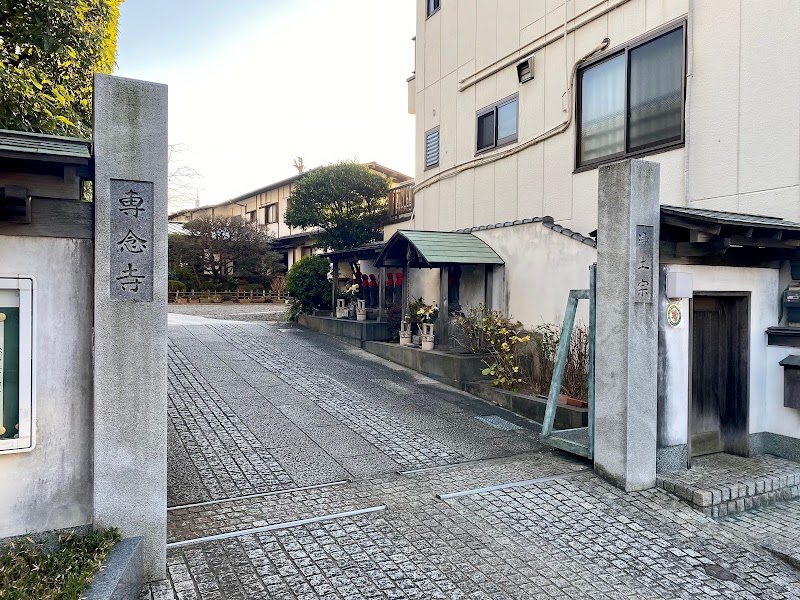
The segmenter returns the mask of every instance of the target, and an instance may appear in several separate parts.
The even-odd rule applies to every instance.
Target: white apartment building
[[[722,450],[740,454],[767,452],[800,458],[800,399],[792,396],[790,380],[800,373],[800,329],[792,329],[782,304],[800,272],[800,1],[789,0],[417,0],[415,73],[409,80],[409,108],[416,116],[415,212],[411,225],[417,230],[470,232],[491,246],[504,265],[459,265],[460,290],[451,272],[420,268],[409,277],[410,296],[447,300],[451,311],[483,299],[529,326],[561,322],[569,290],[589,287],[589,267],[597,261],[604,231],[597,231],[600,167],[632,157],[659,164],[660,277],[676,271],[692,277],[695,300],[658,298],[658,460],[677,464],[696,454]],[[714,383],[701,378],[703,356],[712,365],[738,363]],[[720,388],[734,391],[715,408],[703,405],[703,389]],[[667,319],[667,306],[681,308],[686,318],[680,327]],[[728,445],[719,429],[737,430],[738,443]],[[703,331],[723,331],[721,338],[703,337]]]

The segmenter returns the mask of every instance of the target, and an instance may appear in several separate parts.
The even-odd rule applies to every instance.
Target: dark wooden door
[[[718,452],[726,452],[746,456],[748,451],[748,368],[749,314],[749,298],[742,296],[696,296],[693,301],[692,336],[692,408],[690,418],[691,450],[693,456]]]

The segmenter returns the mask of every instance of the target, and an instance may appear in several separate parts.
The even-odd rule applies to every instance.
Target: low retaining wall
[[[312,330],[328,335],[334,336],[350,344],[364,349],[367,342],[391,340],[393,336],[390,324],[386,322],[376,321],[357,321],[346,319],[340,319],[324,316],[301,315],[298,319],[299,324]]]
[[[390,343],[369,341],[365,343],[364,349],[371,353],[416,371],[448,385],[462,389],[466,389],[466,384],[473,381],[485,379],[481,372],[487,366],[484,362],[486,357],[481,355],[457,354],[435,350],[425,351],[413,346],[402,346],[397,343]]]
[[[548,402],[546,398],[522,394],[501,389],[485,383],[477,382],[471,382],[466,385],[465,390],[470,393],[483,399],[508,409],[515,413],[526,417],[538,423],[542,423]],[[588,426],[588,409],[559,404],[557,408],[554,423],[554,429],[558,430],[579,428]]]
[[[108,555],[103,569],[98,573],[85,595],[86,600],[137,600],[142,589],[144,581],[143,572],[142,537],[125,538],[117,543]]]

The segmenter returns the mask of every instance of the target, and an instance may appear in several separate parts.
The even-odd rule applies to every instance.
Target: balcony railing
[[[414,181],[410,181],[399,185],[389,191],[387,208],[389,217],[393,219],[412,212],[414,208]]]

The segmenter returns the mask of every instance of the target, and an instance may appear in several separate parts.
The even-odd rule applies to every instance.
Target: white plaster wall
[[[504,56],[537,39],[564,22],[565,0],[443,0],[440,12],[425,20],[425,0],[417,0],[416,107],[417,111],[416,178],[418,184],[475,159],[476,111],[512,94],[519,93],[519,144],[538,136],[567,119],[562,104],[567,68],[608,36],[613,49],[672,20],[689,17],[687,57],[686,147],[646,156],[661,165],[661,203],[781,216],[800,221],[800,20],[800,3],[777,0],[705,0],[693,2],[694,12],[689,18],[690,0],[633,0],[569,34],[566,45],[556,32],[550,36],[555,41],[535,54],[533,81],[518,85],[514,64],[460,92],[459,83]],[[417,229],[449,230],[550,214],[560,224],[585,234],[597,227],[597,170],[575,173],[575,121],[566,131],[538,145],[485,166],[467,170],[417,191]],[[440,167],[423,170],[424,131],[440,126]],[[566,0],[567,17],[595,7],[594,13],[611,4],[594,0]]]
[[[778,362],[788,355],[799,352],[795,350],[767,346],[766,328],[778,324],[780,287],[779,270],[768,269],[669,265],[668,271],[688,272],[693,276],[695,292],[750,292],[750,313],[749,382],[750,404],[749,427],[750,433],[769,432],[800,438],[800,411],[783,407],[783,374]],[[687,440],[688,416],[688,345],[690,332],[688,302],[683,302],[687,326],[680,329],[667,329],[665,336],[668,369],[665,402],[666,417],[662,440],[665,445],[685,444]]]
[[[587,289],[589,285],[589,268],[596,260],[596,249],[545,227],[540,222],[493,229],[477,231],[473,234],[485,241],[505,262],[505,275],[498,274],[497,279],[503,282],[502,294],[495,298],[495,303],[503,302],[509,316],[520,321],[528,328],[544,323],[556,323],[561,325],[570,289]],[[578,319],[588,324],[588,311],[585,303],[581,303]]]
[[[92,496],[93,492],[92,461],[93,437],[92,412],[93,242],[89,240],[11,236],[0,236],[0,274],[26,274],[36,276],[37,290],[36,384],[37,388],[36,421],[36,447],[30,452],[15,454],[0,453],[0,537],[86,525],[92,522]]]

